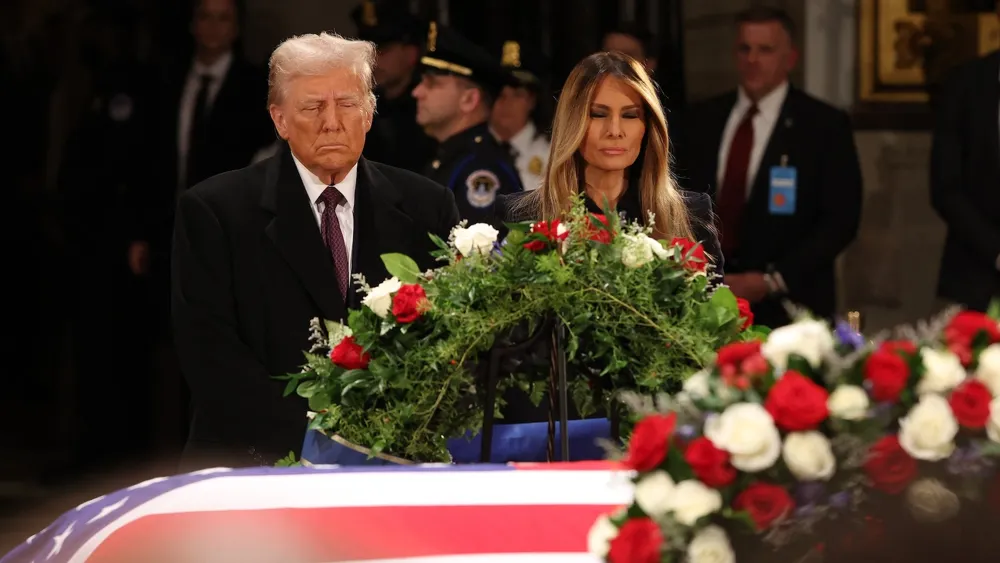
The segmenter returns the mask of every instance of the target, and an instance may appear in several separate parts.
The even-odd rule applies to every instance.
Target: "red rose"
[[[660,563],[662,549],[665,542],[659,526],[652,520],[648,518],[635,518],[627,521],[622,525],[617,536],[610,543],[608,559],[611,563]]]
[[[724,346],[717,352],[716,363],[721,378],[727,385],[745,390],[749,387],[752,380],[765,374],[770,366],[760,353],[761,341],[754,340],[745,342],[736,342]]]
[[[872,446],[869,451],[869,456],[864,465],[864,469],[874,488],[889,494],[900,494],[916,476],[918,468],[917,463],[901,446],[897,435],[890,435],[884,437]]]
[[[774,419],[777,426],[786,431],[803,431],[815,429],[829,415],[827,406],[828,394],[826,390],[798,372],[791,370],[785,373],[772,388],[765,401],[765,408]]]
[[[596,220],[604,226],[604,228],[600,228],[593,224],[593,221],[589,221],[588,226],[588,236],[589,240],[604,244],[609,244],[614,237],[614,235],[609,226],[609,222],[606,216],[602,214],[592,214],[589,216]]]
[[[991,411],[990,404],[993,398],[989,388],[979,380],[967,380],[953,391],[949,399],[949,403],[957,421],[964,427],[974,430],[984,429],[990,418]]]
[[[651,415],[644,418],[636,425],[630,439],[624,465],[639,472],[649,472],[658,467],[664,460],[668,452],[669,441],[673,433],[676,422],[676,413],[671,413],[667,415]]]
[[[683,265],[688,269],[694,271],[706,271],[707,261],[704,248],[701,244],[686,238],[680,237],[676,237],[671,240],[670,246],[676,246],[680,248]]]
[[[746,511],[754,522],[758,531],[766,530],[777,520],[792,511],[795,506],[793,499],[785,489],[779,486],[760,482],[755,482],[749,486],[736,497],[733,503],[733,509],[740,511]]]
[[[896,352],[899,348],[887,342],[870,355],[864,363],[864,376],[871,384],[872,395],[877,402],[893,402],[897,400],[906,386],[911,374],[909,364]]]
[[[423,287],[418,284],[408,284],[402,286],[396,293],[393,298],[393,307],[392,312],[398,322],[406,324],[411,323],[419,319],[423,313],[429,308],[429,302]]]
[[[685,460],[691,467],[697,478],[707,486],[720,488],[730,485],[735,479],[737,475],[736,469],[731,465],[729,453],[716,447],[710,440],[704,437],[698,437],[688,445],[684,455]]]
[[[752,326],[754,317],[749,301],[743,298],[737,298],[738,311],[740,319],[744,319],[740,330],[745,330]]]
[[[948,348],[960,358],[964,365],[969,365],[972,360],[972,343],[981,332],[986,334],[988,343],[995,343],[1000,342],[1000,329],[997,322],[983,313],[972,311],[961,311],[949,323],[944,330],[944,338]]]
[[[344,337],[331,351],[330,356],[331,361],[338,366],[348,370],[359,369],[367,369],[371,357],[369,353],[366,353],[362,347],[356,343],[353,336]]]

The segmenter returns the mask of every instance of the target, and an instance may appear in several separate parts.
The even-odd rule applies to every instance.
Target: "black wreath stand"
[[[555,462],[556,411],[558,416],[560,432],[559,449],[561,461],[570,461],[569,434],[569,406],[566,328],[564,323],[549,315],[530,336],[520,342],[501,346],[496,344],[490,351],[487,370],[485,375],[483,400],[484,412],[480,458],[480,463],[490,463],[495,422],[496,397],[501,367],[506,359],[526,352],[547,338],[551,343],[548,398],[548,427],[547,462]],[[619,439],[620,413],[612,400],[608,412],[611,440],[616,443]],[[601,398],[601,386],[595,386],[595,396]]]

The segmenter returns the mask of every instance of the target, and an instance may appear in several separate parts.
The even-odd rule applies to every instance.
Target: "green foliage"
[[[504,245],[496,251],[459,256],[453,244],[459,227],[448,242],[431,237],[441,249],[434,254],[447,264],[424,275],[412,259],[398,254],[382,256],[388,271],[404,283],[420,283],[429,302],[420,319],[410,324],[397,323],[390,312],[384,320],[368,307],[350,312],[347,327],[325,321],[316,349],[327,351],[348,335],[371,356],[366,369],[345,369],[332,363],[328,355],[308,353],[304,373],[288,375],[288,390],[306,398],[315,412],[312,426],[376,451],[420,462],[449,462],[446,440],[480,429],[482,423],[481,386],[475,370],[496,343],[508,341],[513,333],[525,336],[550,317],[565,324],[571,381],[570,395],[584,416],[610,401],[615,392],[626,389],[648,394],[677,389],[684,378],[709,362],[718,348],[749,333],[741,333],[736,299],[726,287],[713,291],[705,274],[686,269],[680,248],[652,240],[639,225],[622,225],[612,213],[606,226],[586,212],[581,199],[563,222],[569,233],[565,241],[550,240],[524,224],[513,224]],[[536,402],[542,398],[549,376],[547,366],[532,368],[526,364],[522,372],[501,374],[498,397],[511,385],[527,390]],[[590,239],[600,229],[614,235],[609,245]],[[524,246],[534,240],[543,246],[535,252]],[[637,265],[636,256],[652,259]],[[660,244],[654,253],[649,244]]]
[[[275,467],[297,467],[302,466],[302,463],[296,460],[296,456],[294,452],[290,452],[287,456],[279,460],[275,463]]]

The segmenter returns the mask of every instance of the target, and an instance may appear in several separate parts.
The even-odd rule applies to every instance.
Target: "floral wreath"
[[[1000,516],[1000,330],[996,316],[964,311],[916,328],[903,328],[868,342],[841,323],[833,331],[823,322],[803,317],[761,339],[725,345],[708,367],[685,382],[683,393],[655,400],[633,396],[628,399],[634,411],[643,415],[621,460],[634,474],[634,504],[597,520],[590,533],[590,551],[612,563],[658,563],[662,561],[734,562],[754,545],[778,549],[814,536],[816,527],[829,520],[859,520],[870,531],[876,527],[864,507],[898,498],[916,521],[939,523],[955,516],[964,502],[980,506],[984,498]],[[806,545],[821,552],[822,536]]]
[[[726,287],[717,288],[710,282],[715,275],[701,245],[686,239],[655,240],[642,225],[622,223],[616,215],[589,214],[581,198],[562,220],[509,224],[510,234],[500,243],[497,230],[488,224],[458,225],[446,241],[432,235],[442,267],[422,273],[411,258],[396,253],[381,257],[392,277],[371,288],[362,277],[355,279],[364,293],[362,309],[350,311],[347,323],[313,320],[311,349],[302,373],[287,375],[286,394],[296,393],[308,399],[313,414],[311,426],[377,454],[383,453],[418,462],[449,462],[447,439],[473,434],[481,428],[483,376],[477,368],[491,348],[534,333],[547,317],[566,326],[568,363],[572,374],[569,392],[578,412],[585,416],[607,406],[620,389],[651,393],[678,389],[684,378],[708,361],[720,345],[761,334],[746,303],[738,301]],[[497,397],[512,386],[524,390],[537,403],[548,388],[548,368],[522,361],[497,381]]]

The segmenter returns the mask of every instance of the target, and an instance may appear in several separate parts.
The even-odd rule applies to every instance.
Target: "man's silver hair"
[[[365,93],[365,108],[370,114],[374,113],[375,103],[373,71],[376,55],[376,47],[372,42],[348,39],[336,34],[324,32],[319,34],[305,34],[292,37],[282,42],[273,52],[269,60],[268,97],[268,105],[280,103],[286,93],[288,83],[296,77],[321,75],[339,68],[349,68],[361,80]]]

